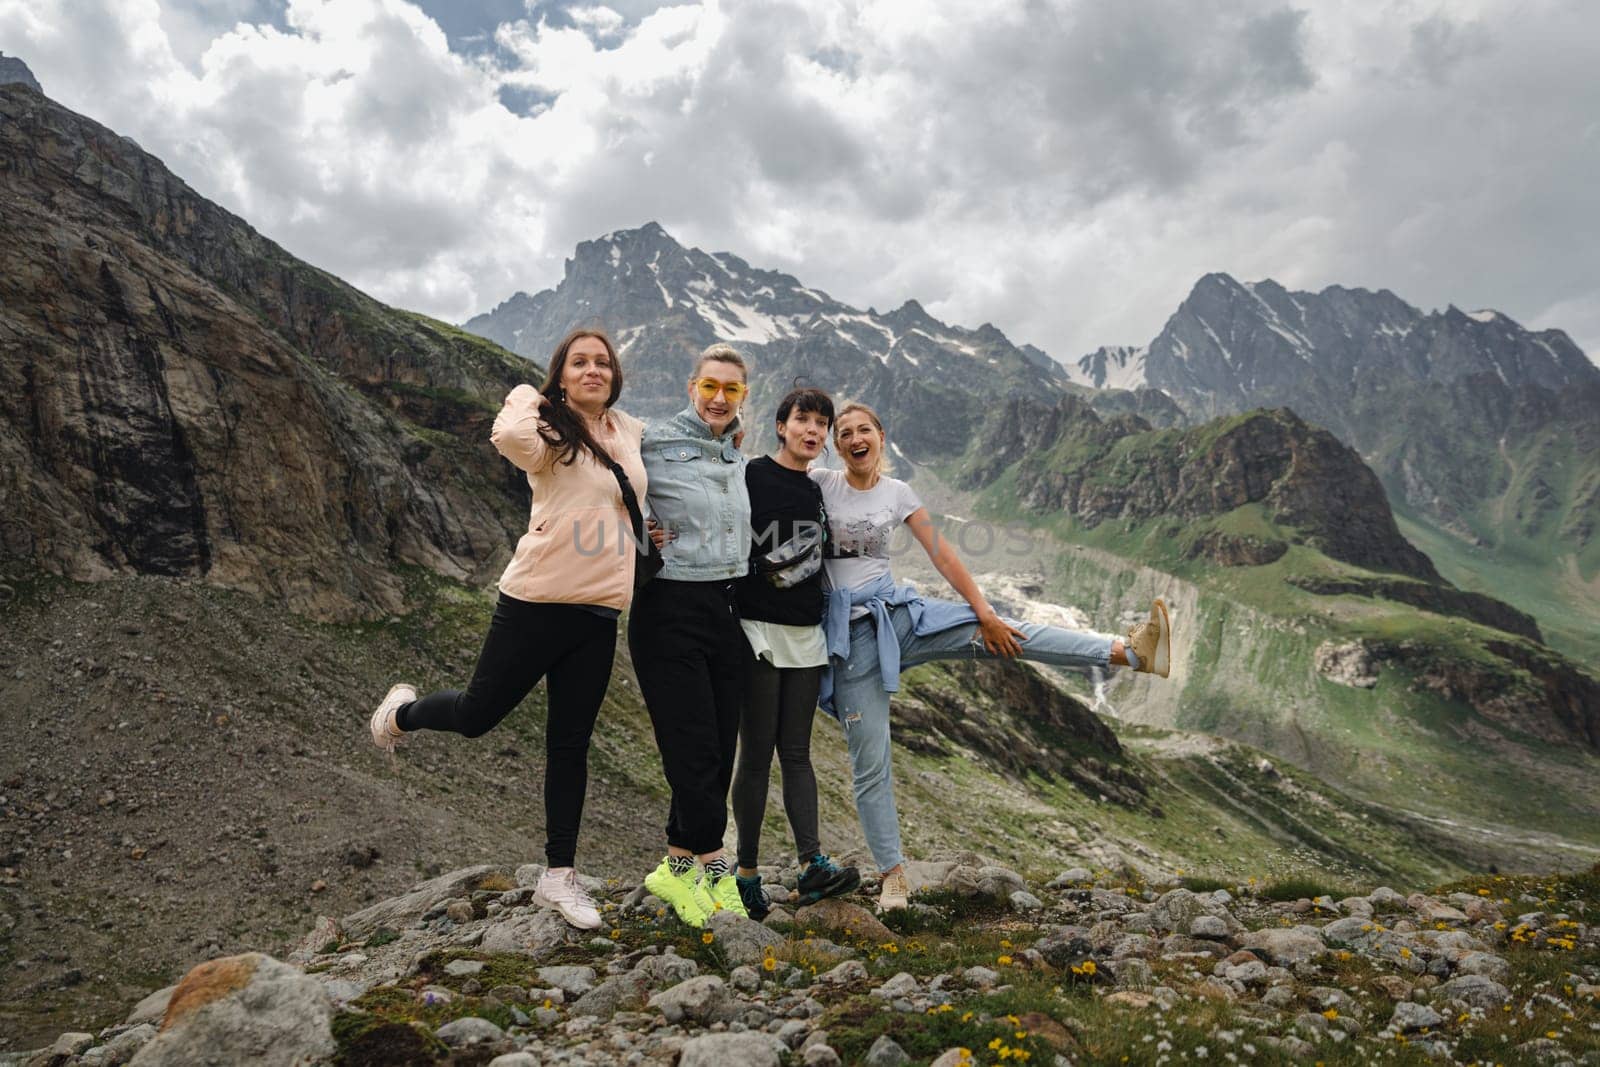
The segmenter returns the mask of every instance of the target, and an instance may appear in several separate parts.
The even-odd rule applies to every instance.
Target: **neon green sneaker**
[[[681,875],[673,873],[668,859],[664,858],[658,867],[645,876],[644,885],[647,891],[672,907],[680,920],[690,927],[700,928],[713,910],[712,902],[700,885],[693,867]]]
[[[726,910],[743,917],[749,918],[748,912],[739,891],[736,874],[731,873],[713,881],[708,875],[701,878],[700,887],[710,898],[712,905],[712,911]]]

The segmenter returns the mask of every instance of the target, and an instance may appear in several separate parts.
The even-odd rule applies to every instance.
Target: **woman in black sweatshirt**
[[[760,919],[771,909],[757,869],[761,825],[765,814],[771,760],[775,749],[779,758],[785,812],[793,832],[802,869],[797,888],[805,903],[853,890],[860,882],[856,868],[839,868],[819,849],[817,785],[810,761],[810,738],[822,673],[828,661],[821,623],[824,603],[821,566],[827,529],[820,490],[805,472],[826,444],[833,419],[833,403],[821,389],[797,388],[784,397],[775,415],[779,449],[774,456],[753,459],[745,469],[754,532],[749,573],[738,585],[738,606],[750,653],[746,663],[746,695],[740,723],[738,756],[732,786],[733,811],[738,832],[737,885],[750,918]]]

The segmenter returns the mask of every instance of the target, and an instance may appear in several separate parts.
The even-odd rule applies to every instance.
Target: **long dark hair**
[[[610,457],[594,440],[589,431],[587,420],[569,407],[561,381],[569,351],[573,344],[584,338],[597,338],[606,348],[613,374],[609,396],[605,404],[608,409],[616,403],[623,386],[623,372],[613,343],[605,331],[598,327],[579,327],[568,333],[557,346],[553,354],[546,379],[540,391],[544,400],[538,432],[557,454],[559,462],[569,465],[575,461],[580,451],[586,451],[599,462],[606,463]]]

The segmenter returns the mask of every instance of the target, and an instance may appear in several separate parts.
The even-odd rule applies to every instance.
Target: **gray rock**
[[[456,959],[448,962],[445,967],[445,972],[451,976],[460,977],[480,974],[484,969],[484,963],[478,960]]]
[[[1193,937],[1211,940],[1225,940],[1229,934],[1227,924],[1221,919],[1213,915],[1206,914],[1195,917],[1191,922],[1187,933]]]
[[[147,1023],[159,1025],[164,1015],[171,997],[177,987],[173,984],[144,997],[135,1007],[126,1020],[126,1024],[134,1026]]]
[[[870,1047],[862,1062],[869,1067],[899,1067],[910,1062],[910,1057],[900,1045],[887,1035],[881,1035]]]
[[[1315,927],[1297,926],[1289,928],[1271,928],[1245,933],[1238,943],[1257,954],[1266,956],[1272,962],[1284,966],[1312,961],[1326,954],[1327,948],[1320,933]]]
[[[1434,991],[1436,1001],[1441,998],[1461,1000],[1470,1006],[1487,1010],[1498,1008],[1510,999],[1510,992],[1505,986],[1484,975],[1476,974],[1466,974],[1442,983]]]
[[[868,975],[865,965],[856,960],[847,960],[819,976],[820,981],[830,984],[839,985],[866,979]]]
[[[1410,1001],[1405,1001],[1396,1004],[1393,1015],[1389,1024],[1390,1028],[1399,1032],[1409,1032],[1436,1027],[1444,1023],[1444,1018],[1430,1007]]]
[[[635,967],[633,973],[649,984],[652,989],[675,985],[699,974],[698,964],[693,960],[670,954],[653,956],[642,958]]]
[[[1044,906],[1043,902],[1031,893],[1024,890],[1017,890],[1010,894],[1009,901],[1012,909],[1021,912],[1029,912],[1042,910]]]
[[[435,1031],[435,1036],[451,1048],[460,1048],[479,1045],[493,1045],[506,1040],[506,1036],[499,1026],[486,1019],[472,1016],[466,1016],[445,1024]]]
[[[1092,881],[1092,872],[1085,868],[1079,867],[1073,867],[1063,872],[1050,882],[1047,887],[1053,889],[1060,889]]]
[[[989,968],[981,966],[973,966],[967,968],[962,972],[963,976],[969,983],[984,989],[991,988],[999,983],[1000,977],[999,973]]]
[[[547,955],[571,939],[571,929],[555,911],[541,908],[494,922],[485,928],[479,945],[485,952],[518,953],[537,959]]]
[[[493,865],[479,865],[454,871],[422,883],[403,895],[380,902],[346,917],[338,924],[346,936],[356,940],[364,940],[381,927],[403,929],[413,925],[440,901],[469,895],[483,879],[492,874],[505,874],[503,868]]]
[[[67,1032],[60,1035],[51,1047],[50,1052],[53,1057],[71,1057],[76,1056],[90,1049],[95,1043],[94,1035],[86,1032]]]
[[[1261,997],[1261,1003],[1265,1006],[1281,1010],[1290,1006],[1295,1003],[1296,997],[1292,988],[1287,986],[1273,986],[1265,991]]]
[[[1212,899],[1210,895],[1200,895],[1186,889],[1179,888],[1171,890],[1161,895],[1147,912],[1147,917],[1153,929],[1165,931],[1186,931],[1190,929],[1195,919],[1203,915],[1210,916],[1222,921],[1229,932],[1237,930],[1239,925],[1226,908]]]
[[[649,998],[648,1007],[660,1010],[669,1023],[678,1023],[688,1019],[704,1025],[717,1020],[733,1005],[733,996],[721,977],[714,975],[704,975],[688,979]]]
[[[640,977],[631,973],[609,977],[579,998],[572,1006],[570,1010],[573,1015],[590,1016],[600,1019],[609,1019],[619,1010],[638,1010],[645,1007],[648,999],[648,986]]]
[[[1080,962],[1094,952],[1092,933],[1080,926],[1068,926],[1054,927],[1033,946],[1051,966],[1061,969]],[[1095,932],[1103,925],[1112,933],[1116,932],[1115,924],[1097,924]]]
[[[920,991],[920,987],[916,978],[908,972],[900,972],[895,975],[878,987],[871,990],[869,994],[877,998],[892,1000],[896,998],[909,996]]]
[[[970,1050],[963,1047],[954,1047],[945,1050],[931,1062],[930,1067],[969,1067],[974,1062]]]
[[[128,1063],[139,1050],[158,1034],[155,1025],[144,1023],[123,1032],[105,1043],[82,1054],[80,1061],[81,1067],[118,1067]]]
[[[1143,989],[1153,982],[1153,972],[1148,962],[1138,958],[1126,958],[1108,964],[1114,974],[1116,985],[1124,989]]]
[[[779,1067],[781,1052],[785,1050],[783,1044],[770,1035],[753,1032],[738,1033],[714,1033],[691,1038],[683,1044],[677,1067],[725,1067],[735,1064],[745,1067]]]
[[[1405,905],[1406,898],[1391,888],[1386,886],[1375,888],[1367,897],[1368,901],[1375,907],[1396,907]]]
[[[806,1048],[802,1054],[801,1061],[803,1067],[841,1067],[842,1062],[837,1052],[827,1044],[815,1044]]]
[[[1015,872],[997,865],[975,866],[960,864],[951,868],[942,883],[942,888],[970,897],[986,897],[998,900],[1009,900],[1011,893],[1026,890],[1025,881]]]
[[[541,1067],[539,1059],[529,1052],[519,1051],[498,1056],[489,1062],[488,1067]]]
[[[341,1007],[358,998],[370,988],[373,983],[365,980],[355,980],[331,977],[323,973],[315,976],[321,981],[335,1008]]]
[[[1460,958],[1456,965],[1458,973],[1464,975],[1478,975],[1486,977],[1503,984],[1509,979],[1509,962],[1502,957],[1487,952],[1475,951],[1468,953]]]
[[[775,1035],[791,1049],[798,1048],[811,1031],[810,1024],[804,1020],[789,1020],[781,1023]]]
[[[1352,916],[1331,922],[1322,928],[1321,935],[1326,944],[1346,946],[1359,944],[1365,941],[1370,941],[1374,930],[1370,917]]]
[[[327,992],[316,979],[260,953],[211,960],[189,971],[172,995],[181,1009],[174,1017],[169,1008],[162,1032],[138,1050],[130,1062],[137,1067],[165,1067],[210,1062],[247,1062],[268,1067],[297,1067],[332,1057],[337,1049],[330,1030],[333,1008]]]
[[[752,964],[761,961],[767,948],[775,948],[785,943],[785,938],[780,934],[746,917],[727,911],[719,911],[708,920],[705,928],[713,934],[717,946],[731,964]]]
[[[549,966],[539,968],[537,972],[540,981],[561,990],[565,997],[575,999],[581,997],[595,987],[597,976],[595,969],[587,966]]]
[[[739,966],[729,972],[729,983],[733,988],[742,992],[752,993],[758,990],[760,986],[760,974],[754,967],[746,966]]]

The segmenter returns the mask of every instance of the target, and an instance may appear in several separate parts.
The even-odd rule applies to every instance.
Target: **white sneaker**
[[[373,742],[380,750],[393,754],[403,739],[404,733],[395,722],[397,712],[400,707],[417,699],[416,691],[412,686],[401,683],[392,687],[371,717],[370,728]]]
[[[909,887],[903,870],[897,870],[889,874],[883,876],[877,908],[880,912],[896,909],[908,908]]]
[[[540,877],[534,897],[536,903],[557,910],[569,925],[579,929],[590,930],[601,927],[601,920],[597,906],[589,894],[578,882],[575,868],[549,868]]]

